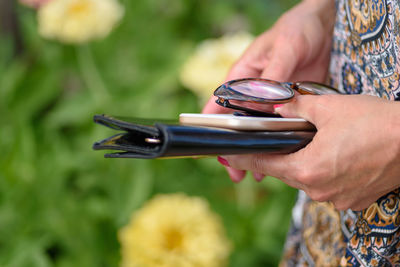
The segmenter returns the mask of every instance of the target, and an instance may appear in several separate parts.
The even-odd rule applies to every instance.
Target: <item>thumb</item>
[[[261,78],[264,78],[282,82],[285,82],[289,80],[298,64],[298,55],[295,51],[294,45],[290,42],[277,42],[274,46],[270,53],[270,58],[265,69],[261,72]]]
[[[295,97],[292,101],[286,104],[279,106],[275,108],[275,112],[280,114],[282,117],[291,118],[302,118],[312,123],[316,126],[318,125],[319,119],[318,115],[322,113],[316,110],[321,108],[321,104],[317,102],[325,96],[304,95],[300,95]]]

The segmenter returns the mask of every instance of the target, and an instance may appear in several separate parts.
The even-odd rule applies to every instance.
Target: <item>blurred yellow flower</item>
[[[54,39],[67,43],[80,43],[95,39],[102,38],[108,35],[116,23],[122,18],[124,11],[122,7],[117,0],[53,0],[40,7],[38,14],[39,33],[45,38]]]
[[[129,224],[120,230],[119,234],[122,250],[122,267],[217,267],[226,266],[230,250],[230,244],[224,234],[224,230],[219,217],[209,209],[208,203],[204,199],[197,197],[191,197],[181,194],[175,194],[171,195],[159,195],[152,199],[141,209],[134,214]]]
[[[212,39],[206,40],[200,43],[193,54],[184,64],[180,74],[180,79],[183,85],[197,94],[201,99],[203,101],[209,98],[214,90],[223,82],[229,70],[233,64],[242,54],[251,42],[253,41],[254,37],[248,33],[244,32],[226,35],[218,39]]]

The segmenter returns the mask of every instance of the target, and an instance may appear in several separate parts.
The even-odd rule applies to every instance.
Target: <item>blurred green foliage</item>
[[[249,177],[241,185],[234,185],[214,158],[208,159],[146,160],[104,159],[102,152],[91,151],[92,142],[109,136],[111,131],[92,122],[92,115],[100,113],[128,116],[175,118],[182,112],[199,112],[201,108],[195,95],[180,85],[177,77],[182,64],[200,40],[221,36],[225,32],[243,29],[258,35],[272,24],[282,12],[294,4],[293,0],[236,0],[232,1],[216,0],[138,0],[134,1],[124,0],[125,18],[108,38],[82,46],[70,46],[44,40],[38,36],[35,11],[21,6],[16,7],[24,51],[17,56],[12,56],[14,44],[5,34],[1,36],[0,49],[0,266],[118,266],[120,256],[117,230],[127,223],[132,212],[157,193],[184,192],[189,195],[199,195],[208,199],[213,209],[222,216],[229,238],[233,241],[235,249],[231,257],[230,266],[274,266],[278,264],[292,209],[296,191],[271,177],[258,184]]]

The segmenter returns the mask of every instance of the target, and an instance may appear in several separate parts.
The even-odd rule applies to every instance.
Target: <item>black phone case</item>
[[[104,157],[111,158],[140,158],[147,159],[171,157],[190,157],[195,156],[218,155],[248,154],[259,153],[289,153],[297,151],[307,145],[312,139],[315,132],[296,131],[274,132],[262,131],[264,132],[246,132],[236,131],[219,128],[184,126],[171,121],[134,119],[132,118],[122,118],[105,115],[97,115],[93,117],[96,123],[101,124],[121,132],[101,141],[97,142],[93,145],[93,149],[98,150],[112,150],[116,152],[112,153],[106,153]],[[146,142],[146,137],[157,141],[157,143],[152,143]]]

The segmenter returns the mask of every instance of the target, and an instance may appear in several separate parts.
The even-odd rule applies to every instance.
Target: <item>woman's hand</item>
[[[335,17],[335,8],[333,0],[305,0],[284,14],[275,24],[271,29],[265,32],[257,38],[233,67],[227,77],[228,80],[251,77],[260,77],[280,81],[292,81],[307,80],[319,82],[324,82],[328,68],[331,43],[333,26]],[[216,98],[212,97],[203,109],[203,113],[227,113],[230,111],[214,103]],[[244,176],[246,172],[236,170],[232,168],[227,168],[232,180],[238,183]],[[255,178],[260,181],[263,177],[263,174],[254,174]]]
[[[348,209],[359,210],[367,207],[378,198],[400,186],[400,103],[386,100],[371,96],[363,96],[328,95],[324,96],[300,96],[294,101],[279,108],[278,112],[284,117],[301,117],[313,123],[318,130],[312,142],[303,149],[295,153],[284,155],[267,155],[263,154],[253,155],[228,156],[224,158],[231,167],[240,170],[246,170],[270,175],[280,179],[289,185],[304,190],[313,200],[322,201],[331,201],[338,210]]]

